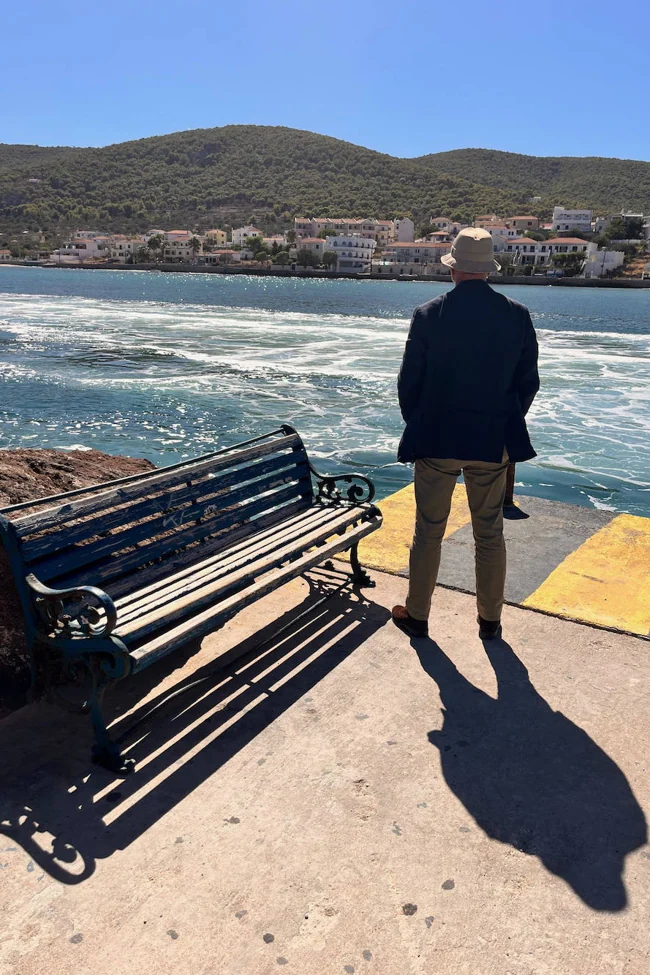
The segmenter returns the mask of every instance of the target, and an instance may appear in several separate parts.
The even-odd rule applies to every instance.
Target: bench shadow
[[[94,874],[98,861],[124,849],[185,798],[350,655],[390,618],[386,609],[369,601],[356,586],[337,591],[347,576],[336,570],[313,570],[306,578],[311,589],[303,602],[158,697],[132,709],[134,689],[126,686],[123,700],[119,684],[112,700],[119,714],[109,730],[121,742],[125,756],[136,759],[136,771],[126,779],[115,780],[110,773],[89,763],[90,736],[87,719],[64,719],[67,725],[63,740],[48,742],[44,728],[41,761],[27,768],[23,755],[2,775],[4,787],[0,808],[0,833],[23,848],[36,866],[63,884],[80,884]],[[12,729],[18,741],[32,730],[21,728],[19,719]],[[140,694],[152,684],[149,674],[140,687]]]
[[[538,858],[548,871],[563,879],[588,906],[597,911],[622,911],[628,904],[623,875],[626,855],[648,842],[646,818],[623,772],[587,733],[560,712],[553,710],[531,683],[527,669],[504,640],[485,641],[484,647],[497,679],[498,697],[494,699],[467,680],[433,640],[412,640],[422,666],[438,686],[443,707],[443,728],[429,733],[429,740],[439,751],[444,780],[487,836]]]

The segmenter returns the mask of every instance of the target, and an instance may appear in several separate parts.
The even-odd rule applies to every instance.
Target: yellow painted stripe
[[[524,606],[589,622],[613,627],[643,635],[650,635],[650,519],[629,515],[620,515],[593,535],[555,569],[538,589],[523,602]]]
[[[413,534],[415,515],[414,485],[410,484],[394,494],[377,503],[383,513],[383,523],[381,529],[363,539],[359,546],[359,557],[364,566],[395,574],[403,574],[408,568],[409,552]],[[470,522],[470,517],[465,486],[458,483],[455,488],[445,538]]]

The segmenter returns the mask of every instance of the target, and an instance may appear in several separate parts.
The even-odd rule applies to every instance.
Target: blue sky
[[[647,0],[529,3],[524,0],[445,0],[364,0],[326,0],[319,4],[286,0],[248,0],[242,3],[213,0],[132,0],[120,3],[53,3],[49,0],[25,0],[20,4],[2,4],[2,93],[0,97],[0,142],[52,145],[102,145],[180,130],[236,123],[278,124],[316,131],[396,155],[409,156],[471,146],[545,155],[601,155],[650,159],[650,102],[648,95],[650,4]]]

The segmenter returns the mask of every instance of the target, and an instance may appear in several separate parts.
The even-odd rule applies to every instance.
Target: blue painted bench
[[[371,583],[358,561],[357,548],[360,539],[381,527],[381,512],[371,503],[375,488],[364,475],[321,475],[312,467],[301,438],[293,427],[286,425],[268,434],[182,463],[55,496],[0,509],[0,529],[23,607],[34,680],[38,659],[57,666],[59,679],[86,675],[92,682],[87,704],[95,730],[94,760],[121,775],[131,768],[110,736],[101,710],[106,686],[144,669],[191,640],[203,637],[233,616],[240,609],[339,552],[350,549],[353,580],[362,585]]]

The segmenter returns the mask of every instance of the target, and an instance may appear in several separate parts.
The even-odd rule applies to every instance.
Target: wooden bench
[[[79,677],[80,667],[93,684],[87,703],[95,733],[94,760],[117,773],[130,770],[109,734],[101,711],[105,687],[145,668],[187,642],[206,635],[250,603],[337,553],[350,549],[353,581],[370,584],[357,559],[358,541],[381,526],[381,512],[371,504],[375,488],[367,478],[359,474],[319,475],[310,463],[303,442],[294,428],[285,425],[269,434],[182,463],[43,499],[13,505],[0,510],[0,528],[24,611],[34,680],[38,657],[59,668],[58,678]]]

